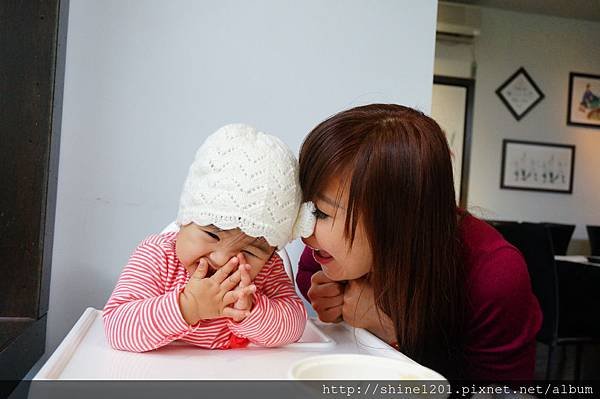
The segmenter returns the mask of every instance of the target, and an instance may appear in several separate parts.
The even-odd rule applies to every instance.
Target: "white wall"
[[[600,156],[600,130],[566,126],[566,117],[569,71],[600,74],[600,23],[512,12],[489,8],[481,8],[481,36],[476,40],[475,53],[477,64],[473,136],[469,188],[469,205],[473,211],[486,217],[534,221],[549,221],[578,224],[574,238],[586,239],[585,224],[600,224]],[[573,195],[499,189],[502,142],[503,138],[570,144],[576,144]],[[545,94],[545,99],[519,121],[515,120],[495,93],[496,89],[522,65]],[[462,46],[437,45],[435,73],[469,77],[471,56]]]
[[[473,43],[464,42],[466,43],[436,40],[434,71],[435,75],[449,76],[463,78],[473,78],[472,73],[472,64],[475,58]]]
[[[382,0],[224,1],[93,1],[71,0],[70,7],[58,191],[46,353],[51,353],[87,306],[102,308],[114,286],[123,265],[138,242],[150,233],[156,232],[175,217],[179,194],[194,152],[206,136],[227,122],[246,122],[280,137],[297,152],[304,135],[318,122],[339,110],[369,102],[395,102],[430,111],[437,1]]]

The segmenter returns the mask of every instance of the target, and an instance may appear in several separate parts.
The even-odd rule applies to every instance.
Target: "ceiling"
[[[445,0],[449,3],[460,3],[484,7],[499,8],[514,11],[529,13],[542,14],[567,18],[578,19],[600,22],[600,0]]]

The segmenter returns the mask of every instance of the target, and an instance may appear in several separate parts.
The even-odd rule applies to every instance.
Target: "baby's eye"
[[[253,257],[258,257],[258,256],[254,254],[254,253],[247,250],[242,250],[243,253],[247,255],[249,255]]]
[[[329,217],[329,215],[328,215],[323,212],[318,208],[315,206],[313,213],[317,219],[325,219]]]
[[[213,239],[218,241],[220,240],[219,236],[209,231],[205,230],[203,230],[207,235]]]

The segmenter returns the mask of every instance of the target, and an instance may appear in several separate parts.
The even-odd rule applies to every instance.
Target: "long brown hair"
[[[450,151],[444,133],[436,122],[422,113],[407,107],[391,104],[374,104],[358,107],[338,113],[316,126],[304,140],[300,153],[300,180],[305,200],[314,200],[330,179],[344,174],[348,176],[349,202],[346,211],[345,235],[351,245],[354,239],[357,223],[362,220],[373,255],[373,270],[369,276],[375,295],[378,308],[390,317],[394,324],[400,350],[413,359],[444,374],[448,378],[462,377],[463,351],[462,335],[465,320],[464,311],[466,303],[465,288],[466,274],[458,231],[458,214],[455,197]]]

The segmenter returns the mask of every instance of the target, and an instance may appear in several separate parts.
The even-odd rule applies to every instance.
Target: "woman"
[[[344,111],[326,120],[314,128],[304,141],[300,154],[300,180],[305,199],[315,202],[317,222],[313,236],[303,240],[307,246],[300,260],[297,282],[302,293],[310,300],[320,319],[329,322],[345,321],[353,326],[366,328],[416,361],[441,373],[449,379],[511,380],[532,378],[535,362],[535,336],[541,325],[541,313],[536,299],[532,293],[526,265],[521,255],[492,228],[456,206],[450,152],[445,136],[436,122],[418,111],[398,105],[371,104]]]

